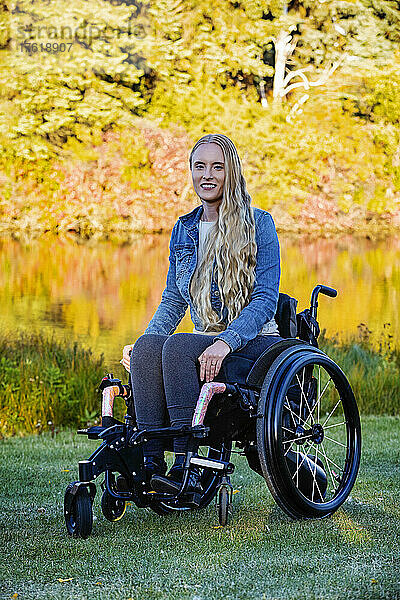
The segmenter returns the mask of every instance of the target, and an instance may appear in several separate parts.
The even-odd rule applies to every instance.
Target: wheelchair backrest
[[[298,301],[288,295],[280,292],[278,302],[275,318],[281,337],[286,338],[297,338],[297,321],[296,312]]]
[[[246,378],[246,385],[252,387],[261,388],[266,373],[273,362],[282,352],[293,346],[306,342],[318,347],[317,339],[319,332],[319,326],[317,322],[311,315],[310,309],[306,309],[297,315],[296,312],[298,301],[286,294],[280,293],[275,317],[281,338],[286,338],[278,341],[265,350],[255,362],[249,372]]]

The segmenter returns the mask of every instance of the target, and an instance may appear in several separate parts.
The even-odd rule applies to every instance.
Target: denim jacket
[[[232,351],[239,350],[259,334],[265,324],[272,320],[276,312],[279,291],[280,269],[280,255],[278,238],[273,220],[269,212],[253,207],[254,213],[257,250],[254,287],[249,302],[241,311],[237,318],[227,325],[226,329],[214,337],[213,342],[220,338],[227,343]],[[197,264],[197,252],[199,241],[199,223],[203,210],[201,205],[179,218],[172,231],[169,247],[170,252],[167,278],[161,301],[154,315],[144,333],[164,334],[169,335],[173,333],[185,314],[187,306],[189,305],[191,318],[196,329],[201,330],[203,325],[195,311],[189,289],[191,280]],[[213,275],[210,300],[212,308],[221,316],[222,304],[217,283]],[[227,324],[226,311],[222,315],[223,319]]]

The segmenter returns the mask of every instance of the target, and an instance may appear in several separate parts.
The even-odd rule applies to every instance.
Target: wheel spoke
[[[303,427],[305,424],[305,422],[300,416],[293,412],[293,411],[289,405],[285,404],[282,406],[287,409],[290,413],[293,419],[295,426],[296,424],[296,418],[299,422],[299,425],[300,423]],[[289,403],[289,401],[286,395],[286,399],[288,400]]]
[[[335,424],[330,425],[325,427],[325,429],[328,429],[336,427],[343,425],[347,425],[348,424],[347,421],[345,421]]]
[[[319,424],[320,420],[320,404],[321,400],[327,389],[332,380],[330,377],[324,388],[322,392],[318,397],[315,405],[307,418],[304,425],[308,425],[308,421],[310,416],[311,416],[314,422],[313,414],[316,408],[317,408],[317,421]]]
[[[339,469],[339,471],[343,472],[343,468],[339,467],[333,460],[326,455],[326,452],[325,454],[326,460],[328,461],[338,469]],[[320,443],[321,449],[325,447],[324,446],[322,442],[321,445]]]
[[[317,481],[316,476],[317,466],[318,451],[318,447],[316,447],[315,452],[316,450],[315,459],[315,467],[313,473],[313,487],[312,498],[312,502],[314,502],[314,497],[315,487],[317,488],[321,501],[323,501],[323,494],[322,494]]]
[[[294,439],[293,441],[292,439],[291,444],[288,449],[284,454],[285,458],[286,457],[290,450],[291,450],[294,443]],[[284,443],[286,443],[285,441]]]
[[[312,438],[312,435],[310,433],[309,435],[303,436],[298,437],[290,440],[286,440],[281,443],[285,444],[292,443],[292,444],[299,441],[310,439]],[[285,456],[287,453],[286,451]]]
[[[341,398],[339,398],[339,399],[335,405],[331,412],[328,416],[325,421],[322,425],[324,427],[331,417],[340,403],[341,402]]]
[[[301,417],[302,413],[303,399],[304,391],[303,393],[304,380],[305,369],[303,367],[303,382],[301,385],[297,374],[296,375],[297,380],[301,391],[300,400],[299,414]]]
[[[335,485],[336,486],[329,463],[328,458],[325,452],[325,450],[322,444],[321,443],[320,448],[321,452],[323,455],[325,459],[326,463],[326,465],[328,469],[332,483],[333,487],[333,493],[335,493],[336,489]]]
[[[348,447],[344,444],[325,435],[324,437],[332,442],[338,445],[344,447],[342,448],[346,448]]]
[[[304,453],[302,460],[300,464],[298,464],[298,458],[300,453],[298,452],[296,453],[297,457],[296,464],[297,468],[296,471],[292,476],[292,481],[296,475],[297,479],[296,487],[297,486],[298,488],[298,476],[299,470],[303,464],[306,458],[306,456]]]
[[[318,400],[322,400],[321,399],[329,385],[333,382],[331,377],[330,377],[326,384],[325,385],[325,386],[321,394],[318,399]]]
[[[318,406],[319,409],[319,401],[317,401],[317,402],[312,411],[313,412],[310,412],[305,422],[304,423],[304,427],[308,426],[309,428],[312,424],[313,423],[309,422],[310,416],[312,416],[312,420],[315,424],[315,420],[312,414],[315,410],[316,407]]]
[[[316,480],[315,473],[316,475],[316,461],[315,463],[315,469],[313,473],[312,471],[313,477],[313,481],[312,494],[311,501],[314,502],[314,496]],[[316,449],[316,454],[315,458],[317,458],[317,451]],[[308,465],[309,466],[310,466],[309,462]]]
[[[299,386],[301,390],[301,400],[299,413],[302,414],[302,398],[304,395],[304,399],[306,404],[308,408],[309,414],[307,417],[305,422],[307,422],[310,417],[311,417],[313,423],[315,422],[313,416],[312,411],[309,404],[306,396],[304,392],[304,368],[303,371],[303,383],[301,386],[299,378],[297,373],[296,378],[298,382]]]

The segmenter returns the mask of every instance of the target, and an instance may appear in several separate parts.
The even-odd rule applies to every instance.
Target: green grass
[[[351,497],[333,517],[319,521],[292,521],[277,508],[262,478],[251,471],[242,457],[234,455],[236,470],[232,478],[235,489],[233,519],[226,528],[219,528],[214,506],[187,514],[162,517],[131,505],[121,522],[113,524],[105,520],[99,508],[99,491],[95,504],[95,522],[92,536],[85,541],[67,537],[62,513],[63,493],[68,482],[77,478],[77,461],[88,456],[97,445],[70,432],[62,432],[52,439],[48,433],[22,438],[13,437],[0,441],[0,464],[2,488],[0,503],[0,598],[36,599],[167,600],[254,600],[271,599],[303,600],[380,599],[395,600],[400,598],[399,548],[400,542],[400,481],[398,467],[400,455],[400,419],[395,417],[363,417],[363,457],[359,475]]]

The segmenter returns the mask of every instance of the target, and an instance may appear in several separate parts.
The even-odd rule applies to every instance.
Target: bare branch
[[[292,117],[297,113],[301,112],[301,107],[309,98],[309,94],[305,94],[294,104],[289,113],[286,117],[286,121],[289,123],[292,123]]]
[[[288,84],[291,79],[297,76],[299,76],[303,78],[308,82],[307,78],[302,74],[306,71],[310,71],[311,70],[311,66],[309,66],[304,68],[289,72],[284,79],[283,84],[284,87]]]
[[[341,57],[341,59],[332,65],[329,69],[325,67],[324,71],[318,80],[314,81],[310,81],[304,76],[298,72],[294,72],[298,75],[303,78],[303,81],[292,84],[283,89],[281,89],[280,94],[283,97],[293,90],[299,87],[304,87],[304,89],[308,89],[311,87],[316,87],[325,84],[329,78],[334,72],[340,66],[344,60],[344,57]]]
[[[268,103],[265,92],[265,84],[263,80],[261,80],[259,85],[260,87],[261,99],[261,103],[263,107],[267,107],[268,105]]]

